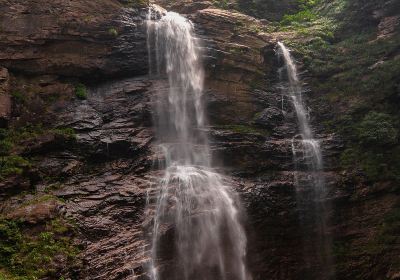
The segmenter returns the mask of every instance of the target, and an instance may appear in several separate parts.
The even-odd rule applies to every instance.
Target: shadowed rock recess
[[[283,1],[280,5],[268,0],[262,5],[257,1],[160,1],[155,4],[184,15],[193,22],[196,36],[202,39],[201,51],[205,70],[204,98],[208,122],[204,129],[208,135],[212,164],[241,198],[241,218],[247,237],[246,267],[252,280],[400,279],[400,203],[399,199],[400,165],[399,125],[400,79],[400,8],[397,1],[384,0],[380,1]],[[0,280],[55,279],[59,280],[150,279],[151,231],[154,213],[147,205],[157,190],[162,169],[157,160],[162,157],[156,143],[154,109],[157,95],[170,91],[167,78],[149,74],[146,26],[146,17],[149,10],[146,1],[88,0],[0,0]],[[318,140],[324,161],[323,177],[327,194],[323,199],[329,202],[327,234],[331,237],[332,264],[335,276],[328,277],[316,260],[318,253],[304,248],[312,242],[318,230],[314,223],[304,224],[300,219],[296,189],[311,177],[306,157],[293,157],[293,148],[302,145],[296,113],[280,77],[284,63],[276,54],[278,41],[284,41],[295,60],[302,83],[302,92],[314,138]],[[176,267],[168,254],[173,235],[165,228],[165,261],[161,255],[159,262],[164,267]],[[176,280],[170,272],[164,280]]]

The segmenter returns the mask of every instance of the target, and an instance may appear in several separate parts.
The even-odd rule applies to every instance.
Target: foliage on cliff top
[[[369,180],[374,181],[391,180],[400,181],[399,130],[400,114],[398,110],[400,82],[398,78],[400,71],[400,33],[398,28],[389,36],[378,36],[378,20],[373,17],[373,12],[378,9],[384,14],[392,15],[391,7],[396,4],[392,1],[385,1],[379,4],[375,1],[362,1],[335,0],[331,1],[320,1],[313,6],[304,6],[300,12],[288,15],[280,22],[279,29],[282,39],[293,51],[293,55],[303,62],[300,68],[307,73],[305,78],[313,93],[315,115],[326,114],[326,107],[322,104],[330,104],[329,119],[325,123],[325,129],[339,134],[347,145],[341,158],[342,168],[361,169]],[[284,36],[288,31],[291,36]]]
[[[238,10],[247,14],[258,18],[262,18],[273,21],[280,20],[283,15],[293,13],[297,11],[301,6],[305,4],[312,3],[314,0],[283,0],[279,1],[273,0],[237,0],[237,8]]]

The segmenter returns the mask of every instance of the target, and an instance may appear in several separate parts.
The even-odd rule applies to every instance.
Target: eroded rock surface
[[[112,0],[91,1],[87,0],[46,2],[41,0],[17,1],[0,1],[0,64],[6,68],[0,68],[0,116],[15,127],[28,125],[31,120],[53,129],[23,141],[11,152],[35,159],[32,167],[25,167],[21,174],[11,175],[0,182],[0,200],[10,204],[0,210],[11,218],[22,217],[32,224],[41,223],[56,213],[74,221],[78,232],[76,241],[82,249],[79,257],[83,262],[78,267],[61,267],[62,274],[73,279],[148,279],[149,238],[147,234],[151,225],[151,212],[145,212],[147,193],[154,194],[154,184],[159,176],[154,159],[159,158],[155,144],[155,134],[152,128],[153,94],[169,90],[166,79],[152,79],[142,75],[148,73],[144,12]],[[266,22],[235,12],[212,8],[213,4],[207,1],[185,1],[184,5],[165,1],[170,9],[188,14],[204,42],[203,51],[207,75],[205,96],[209,118],[208,128],[215,166],[225,174],[242,198],[248,238],[248,265],[254,280],[317,279],[318,267],[306,267],[302,253],[302,234],[299,228],[295,179],[306,180],[309,175],[304,169],[304,159],[293,162],[292,146],[300,145],[297,129],[295,112],[279,86],[278,69],[281,65],[274,52],[276,42],[275,37],[263,32]],[[369,245],[370,237],[380,231],[380,221],[397,203],[396,192],[390,185],[376,184],[371,188],[361,175],[355,177],[340,171],[339,154],[344,146],[339,136],[325,131],[320,122],[331,117],[329,106],[316,102],[316,93],[307,92],[304,97],[313,109],[311,121],[323,149],[326,181],[330,190],[328,198],[333,203],[331,233],[355,247]],[[379,17],[379,36],[390,37],[398,26],[398,18],[386,12]],[[25,208],[23,198],[17,196],[23,191],[41,194],[50,192],[56,199]],[[76,79],[87,81],[87,97],[83,101],[75,96]],[[348,263],[363,267],[371,261],[367,256],[358,255]],[[58,135],[56,129],[73,128],[75,136],[71,138]],[[365,279],[374,279],[375,274],[364,271]],[[9,93],[14,91],[24,93],[11,99]],[[355,273],[349,272],[345,279],[355,279]],[[397,278],[395,269],[386,277]],[[382,259],[395,257],[395,250]]]
[[[0,68],[0,127],[6,127],[8,121],[11,116],[11,98],[9,90],[9,74],[7,69],[5,68]]]
[[[141,14],[138,9],[128,8],[116,1],[103,0],[99,1],[57,1],[31,0],[29,1],[0,1],[0,7],[2,14],[0,21],[0,45],[2,50],[0,54],[0,64],[11,70],[34,75],[43,74],[54,74],[68,76],[92,78],[113,75],[124,75],[145,74],[147,70],[147,65],[145,41],[145,31]]]

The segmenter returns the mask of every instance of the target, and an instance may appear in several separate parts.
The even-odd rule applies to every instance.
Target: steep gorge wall
[[[152,166],[157,154],[153,145],[152,114],[152,93],[156,90],[169,90],[165,80],[148,80],[147,71],[147,56],[144,20],[146,9],[133,8],[117,1],[54,1],[50,3],[31,0],[22,4],[11,1],[1,1],[1,49],[0,54],[2,94],[13,105],[1,111],[10,130],[20,131],[10,139],[16,143],[5,157],[20,156],[29,161],[29,165],[21,165],[21,174],[6,174],[0,184],[1,216],[11,219],[23,218],[27,236],[48,229],[47,223],[59,217],[72,222],[74,244],[80,251],[74,263],[55,260],[44,264],[55,271],[44,271],[49,279],[57,279],[63,275],[72,279],[129,279],[133,273],[140,279],[147,279],[145,271],[149,246],[143,232],[152,222],[145,212],[146,193],[154,191],[154,183],[159,173]],[[197,32],[204,40],[205,66],[207,70],[206,92],[212,148],[216,163],[228,176],[242,197],[246,215],[249,244],[248,265],[255,279],[319,279],[319,267],[305,267],[302,252],[302,239],[296,209],[294,174],[308,176],[302,169],[296,169],[292,160],[291,142],[297,131],[295,115],[289,103],[282,103],[282,92],[277,88],[279,63],[276,59],[274,50],[277,37],[308,42],[291,34],[265,32],[264,22],[236,12],[214,9],[210,3],[196,2],[181,7],[196,24]],[[318,138],[322,139],[326,163],[326,176],[331,192],[329,197],[334,203],[332,230],[337,237],[336,257],[340,260],[338,279],[354,279],[356,274],[366,279],[396,279],[396,246],[389,250],[373,243],[378,253],[364,250],[380,231],[383,217],[397,207],[397,192],[394,184],[378,184],[373,186],[363,177],[355,177],[343,170],[338,159],[344,147],[340,131],[329,129],[322,123],[348,110],[344,105],[342,111],[332,111],[316,86],[326,83],[326,75],[310,71],[305,80],[310,82],[311,92],[307,96]],[[86,101],[76,97],[76,91],[78,82],[86,83]],[[360,254],[350,255],[346,246],[359,250]],[[65,128],[73,128],[73,136],[66,133]],[[304,55],[298,50],[297,56],[301,62]]]

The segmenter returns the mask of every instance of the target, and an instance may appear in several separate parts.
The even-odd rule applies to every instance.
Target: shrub
[[[85,85],[80,83],[76,85],[75,90],[76,97],[82,100],[86,99],[87,97],[87,90]]]
[[[397,143],[398,134],[398,130],[396,129],[391,117],[389,115],[372,111],[366,115],[362,121],[359,125],[358,130],[358,135],[361,144],[366,145],[371,145],[381,147],[381,146],[390,145]]]

